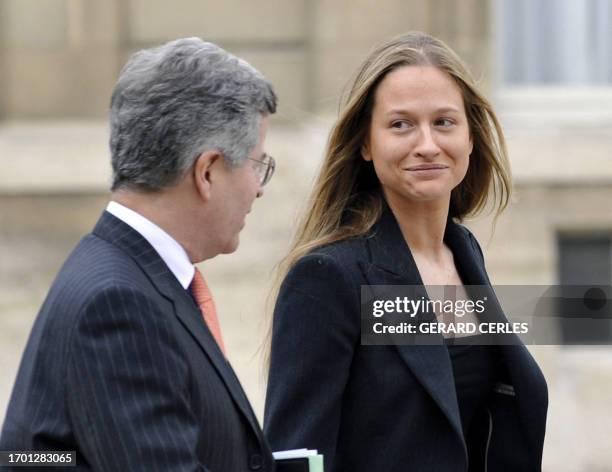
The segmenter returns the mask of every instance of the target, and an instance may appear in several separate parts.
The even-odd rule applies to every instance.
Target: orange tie
[[[204,320],[222,352],[226,355],[225,347],[223,341],[214,301],[209,288],[200,271],[196,267],[194,277],[190,285],[190,289],[203,316]]]

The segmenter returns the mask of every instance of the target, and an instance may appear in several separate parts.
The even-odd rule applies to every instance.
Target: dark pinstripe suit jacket
[[[35,322],[25,350],[0,438],[0,450],[77,450],[78,470],[115,471],[222,471],[273,470],[271,455],[256,418],[234,372],[216,345],[190,295],[185,291],[153,248],[142,236],[120,220],[105,211],[92,233],[82,240],[61,269]]]

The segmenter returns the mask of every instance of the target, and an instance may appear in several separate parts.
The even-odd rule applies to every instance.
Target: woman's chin
[[[446,186],[433,185],[429,185],[422,188],[417,188],[406,194],[404,197],[408,200],[415,202],[429,203],[442,202],[450,202],[451,189]]]

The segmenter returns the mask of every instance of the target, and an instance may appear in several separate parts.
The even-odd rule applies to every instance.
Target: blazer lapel
[[[369,285],[423,285],[416,264],[390,209],[387,207],[367,242],[370,252],[370,261],[360,264]],[[545,421],[546,399],[537,397],[534,392],[546,392],[546,383],[537,365],[517,336],[512,333],[499,347],[515,390],[522,422],[532,442],[538,450],[538,438],[543,436]],[[450,359],[446,346],[397,346],[400,356],[447,417],[465,446]],[[449,218],[444,238],[445,242],[451,249],[465,285],[480,286],[480,290],[484,289],[488,298],[487,321],[507,323],[507,319],[491,285],[480,253],[468,232]],[[539,385],[530,385],[535,381]]]
[[[537,365],[527,349],[516,335],[512,334],[506,337],[503,345],[499,345],[499,350],[505,362],[515,393],[523,425],[533,444],[537,444],[540,438],[544,436],[543,426],[545,422],[546,400],[537,396],[535,392],[543,392],[547,391],[546,383]],[[456,259],[456,265],[463,270],[466,284],[471,285],[478,285],[484,288],[487,294],[489,311],[487,321],[504,323],[508,321],[491,285],[479,253],[463,228],[449,221],[445,240],[451,248]],[[535,450],[541,449],[538,445]]]
[[[470,239],[468,232],[449,218],[447,223],[444,240],[453,253],[456,266],[460,269],[462,278],[465,285],[490,285],[490,283],[483,264],[479,263],[480,257]]]
[[[396,221],[390,209],[386,208],[380,220],[375,227],[372,236],[366,240],[370,251],[371,260],[360,265],[369,284],[374,285],[415,285],[424,286],[415,262]],[[446,416],[461,440],[467,455],[460,417],[451,363],[447,348],[443,345],[395,345],[401,357],[416,377]]]
[[[506,323],[507,319],[491,285],[483,262],[480,254],[467,230],[458,225],[449,219],[447,225],[444,239],[446,243],[452,251],[456,266],[460,271],[463,283],[469,288],[471,286],[478,286],[478,291],[472,295],[479,298],[487,297],[485,316],[481,321]],[[506,335],[505,342],[509,344],[519,344],[520,341],[516,335]],[[499,334],[498,337],[495,345],[499,342]]]
[[[93,233],[115,245],[128,254],[143,270],[160,293],[174,304],[175,314],[179,320],[198,343],[216,370],[237,405],[247,419],[258,438],[260,429],[255,415],[241,386],[231,367],[225,358],[202,318],[201,313],[186,290],[181,285],[153,247],[140,234],[125,223],[107,212],[104,212],[94,229]]]

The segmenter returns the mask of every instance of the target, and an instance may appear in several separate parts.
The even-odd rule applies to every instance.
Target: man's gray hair
[[[112,190],[127,188],[134,190],[157,190],[175,184],[192,165],[202,152],[212,149],[219,150],[231,166],[238,166],[246,159],[257,143],[262,115],[275,113],[276,109],[276,97],[271,84],[252,66],[215,45],[195,37],[172,41],[156,48],[141,50],[133,55],[123,69],[113,92],[110,109],[110,144],[113,173]]]

